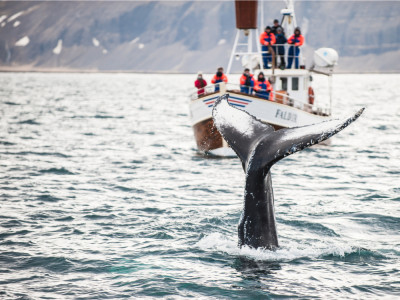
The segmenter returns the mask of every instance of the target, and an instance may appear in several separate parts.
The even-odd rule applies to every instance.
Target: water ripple
[[[193,85],[193,76],[164,74],[82,74],[0,73],[0,94],[3,103],[0,107],[0,170],[0,299],[127,299],[182,298],[207,299],[272,299],[276,298],[359,299],[395,298],[400,292],[400,245],[398,234],[400,230],[399,141],[399,101],[375,101],[384,95],[386,99],[400,99],[399,75],[339,75],[335,77],[335,113],[338,118],[362,106],[368,107],[363,117],[343,132],[333,138],[330,146],[313,147],[282,160],[272,167],[278,234],[281,247],[275,251],[237,247],[237,226],[243,206],[244,176],[239,159],[221,159],[197,154],[190,124],[187,104],[188,87]],[[314,75],[314,88],[319,100],[329,99],[324,77]],[[232,74],[228,80],[237,82],[240,75]]]

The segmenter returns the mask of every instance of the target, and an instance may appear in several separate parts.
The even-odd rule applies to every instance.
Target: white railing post
[[[332,115],[332,103],[333,99],[331,98],[333,98],[332,87],[332,74],[329,74],[328,78],[329,82],[328,84],[329,86],[329,91],[330,103],[329,112],[330,110],[330,115]]]
[[[226,92],[226,84],[225,82],[221,82],[220,84],[219,82],[220,93],[225,94]]]
[[[262,57],[261,48],[260,42],[258,41],[260,34],[259,36],[259,32],[258,29],[255,29],[256,35],[256,41],[258,56],[259,57],[260,71],[262,71],[263,73],[264,69]]]
[[[236,50],[240,34],[240,30],[238,28],[237,31],[234,44],[229,61],[226,74],[229,75],[231,70],[233,60]]]

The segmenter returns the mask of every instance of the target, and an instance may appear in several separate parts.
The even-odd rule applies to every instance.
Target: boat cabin
[[[280,93],[285,94],[291,98],[289,99],[296,100],[295,102],[304,102],[313,105],[313,96],[311,99],[309,93],[313,93],[311,86],[311,76],[309,71],[301,69],[297,70],[275,70],[274,74],[270,71],[264,69],[264,74],[270,81],[273,85],[273,90],[277,96]],[[276,96],[272,100],[277,101]]]

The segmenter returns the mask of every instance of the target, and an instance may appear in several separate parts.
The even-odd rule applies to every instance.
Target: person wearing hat
[[[275,44],[276,42],[275,36],[271,31],[271,27],[267,26],[264,31],[260,36],[260,42],[262,46],[262,53],[264,68],[267,69],[269,68],[267,63],[272,61],[272,54],[270,51],[271,46]]]
[[[268,100],[272,89],[270,82],[265,78],[263,72],[260,72],[258,75],[257,80],[254,87],[256,97],[257,96]]]
[[[254,79],[252,74],[250,74],[250,70],[247,68],[246,68],[240,79],[240,88],[242,93],[251,94],[252,92],[252,88],[254,85]]]
[[[198,95],[203,95],[204,93],[204,87],[208,85],[207,84],[206,80],[203,79],[203,75],[201,71],[199,71],[197,75],[197,79],[194,83],[195,87],[198,88]]]
[[[279,68],[284,69],[286,65],[285,60],[285,51],[284,44],[288,43],[287,42],[287,40],[281,27],[278,27],[276,30],[276,37],[275,54],[275,64],[277,67],[277,57],[281,58],[280,59]]]
[[[274,24],[271,29],[271,31],[275,36],[277,33],[277,29],[280,28],[281,28],[283,34],[284,31],[281,25],[280,25],[278,20],[276,18],[273,22]]]
[[[215,84],[215,92],[218,92],[219,90],[219,84],[216,83],[224,82],[226,83],[228,82],[228,78],[227,77],[223,72],[223,68],[221,67],[220,66],[217,70],[216,74],[213,77],[211,81],[211,83]]]
[[[296,27],[293,35],[289,38],[287,42],[292,45],[289,49],[288,58],[288,64],[287,68],[289,69],[292,67],[293,59],[295,59],[295,68],[298,69],[299,67],[299,55],[300,49],[298,48],[304,44],[304,36],[302,35],[299,27]]]

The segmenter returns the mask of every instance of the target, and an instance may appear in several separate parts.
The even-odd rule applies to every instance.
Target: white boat
[[[197,88],[190,96],[190,115],[197,147],[200,152],[221,156],[235,156],[234,152],[229,147],[215,127],[212,118],[212,108],[216,98],[228,92],[230,104],[248,112],[262,121],[274,126],[277,131],[282,128],[302,126],[317,123],[331,118],[332,95],[331,88],[331,79],[333,71],[333,67],[337,62],[338,56],[335,50],[328,48],[317,49],[314,54],[314,64],[310,69],[306,69],[304,59],[301,55],[304,50],[300,51],[300,69],[275,69],[275,53],[270,49],[273,56],[271,68],[264,69],[262,58],[261,46],[258,40],[259,36],[256,19],[258,6],[263,10],[263,1],[258,5],[257,1],[236,1],[236,17],[237,33],[228,65],[227,72],[228,77],[235,59],[241,60],[243,68],[249,68],[253,72],[263,72],[265,77],[270,79],[272,91],[268,100],[257,96],[253,93],[242,93],[239,84],[225,83],[218,83],[219,91],[216,91],[216,85],[210,85],[204,88],[204,93],[199,95]],[[313,72],[327,75],[328,79],[329,89],[329,105],[321,106],[320,102],[314,101],[314,92],[311,85]],[[293,34],[297,25],[294,10],[293,1],[287,0],[285,8],[281,10],[282,16],[281,25],[284,29],[287,38]],[[285,54],[287,62],[288,48],[286,44]],[[261,24],[265,23],[261,17]]]

